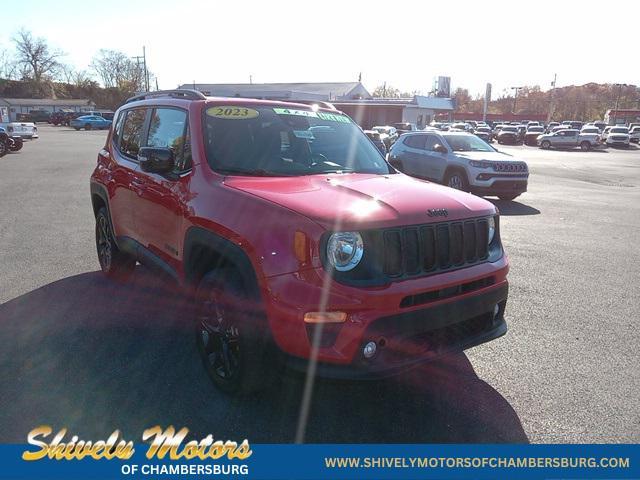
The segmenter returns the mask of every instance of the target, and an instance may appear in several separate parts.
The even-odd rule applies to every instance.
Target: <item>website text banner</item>
[[[218,459],[180,458],[170,459],[170,452],[161,459],[148,457],[149,444],[136,444],[131,457],[126,460],[115,458],[57,460],[46,457],[28,461],[23,459],[24,453],[38,450],[32,445],[0,445],[0,479],[62,479],[66,480],[109,479],[190,479],[234,478],[257,479],[430,479],[473,479],[506,478],[531,479],[555,478],[574,479],[621,479],[640,478],[640,445],[432,445],[340,445],[334,444],[312,445],[250,445],[250,455],[244,459],[223,457]]]

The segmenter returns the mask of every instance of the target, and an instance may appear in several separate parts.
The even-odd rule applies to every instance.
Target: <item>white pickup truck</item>
[[[563,129],[553,133],[545,134],[538,137],[537,142],[540,147],[544,149],[554,148],[565,149],[569,149],[579,147],[583,150],[587,151],[593,148],[601,146],[599,135],[594,133],[582,133],[575,129]]]
[[[30,122],[0,122],[0,127],[4,128],[7,133],[11,136],[19,136],[24,139],[38,138],[38,132],[37,128],[34,123]]]

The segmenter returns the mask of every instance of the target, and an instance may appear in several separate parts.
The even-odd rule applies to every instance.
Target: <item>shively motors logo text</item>
[[[135,452],[134,443],[121,438],[120,432],[116,429],[106,440],[90,441],[79,439],[77,435],[67,436],[67,429],[63,428],[52,437],[53,429],[48,426],[39,426],[28,433],[28,444],[38,448],[23,452],[22,459],[26,461],[34,461],[46,458],[58,460],[107,459],[129,460]],[[176,432],[172,425],[164,430],[159,426],[154,426],[144,431],[141,439],[149,444],[146,454],[147,459],[163,459],[168,456],[169,460],[188,460],[195,459],[204,460],[225,458],[229,460],[245,460],[253,454],[247,439],[239,444],[229,440],[214,440],[211,434],[199,441],[193,440],[183,443],[189,432],[186,427]],[[183,465],[187,467],[198,467],[207,465]]]

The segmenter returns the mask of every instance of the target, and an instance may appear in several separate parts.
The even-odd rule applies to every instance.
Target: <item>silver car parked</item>
[[[495,149],[487,143],[474,135],[462,132],[412,132],[401,136],[389,151],[389,162],[399,170],[408,175],[437,182],[458,189],[484,196],[496,196],[504,200],[512,200],[527,190],[529,172],[527,164]]]

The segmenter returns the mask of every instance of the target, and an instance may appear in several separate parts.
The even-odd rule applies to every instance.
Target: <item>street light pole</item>
[[[617,94],[615,106],[613,120],[613,124],[616,125],[617,123],[617,114],[619,103],[619,101],[621,93],[623,86],[628,86],[625,84],[614,84],[614,85],[619,87],[618,94]]]
[[[519,87],[510,87],[510,89],[515,90],[514,96],[513,113],[515,116],[517,109],[516,111],[517,101],[517,95],[519,90],[523,88],[522,86],[517,86]]]

